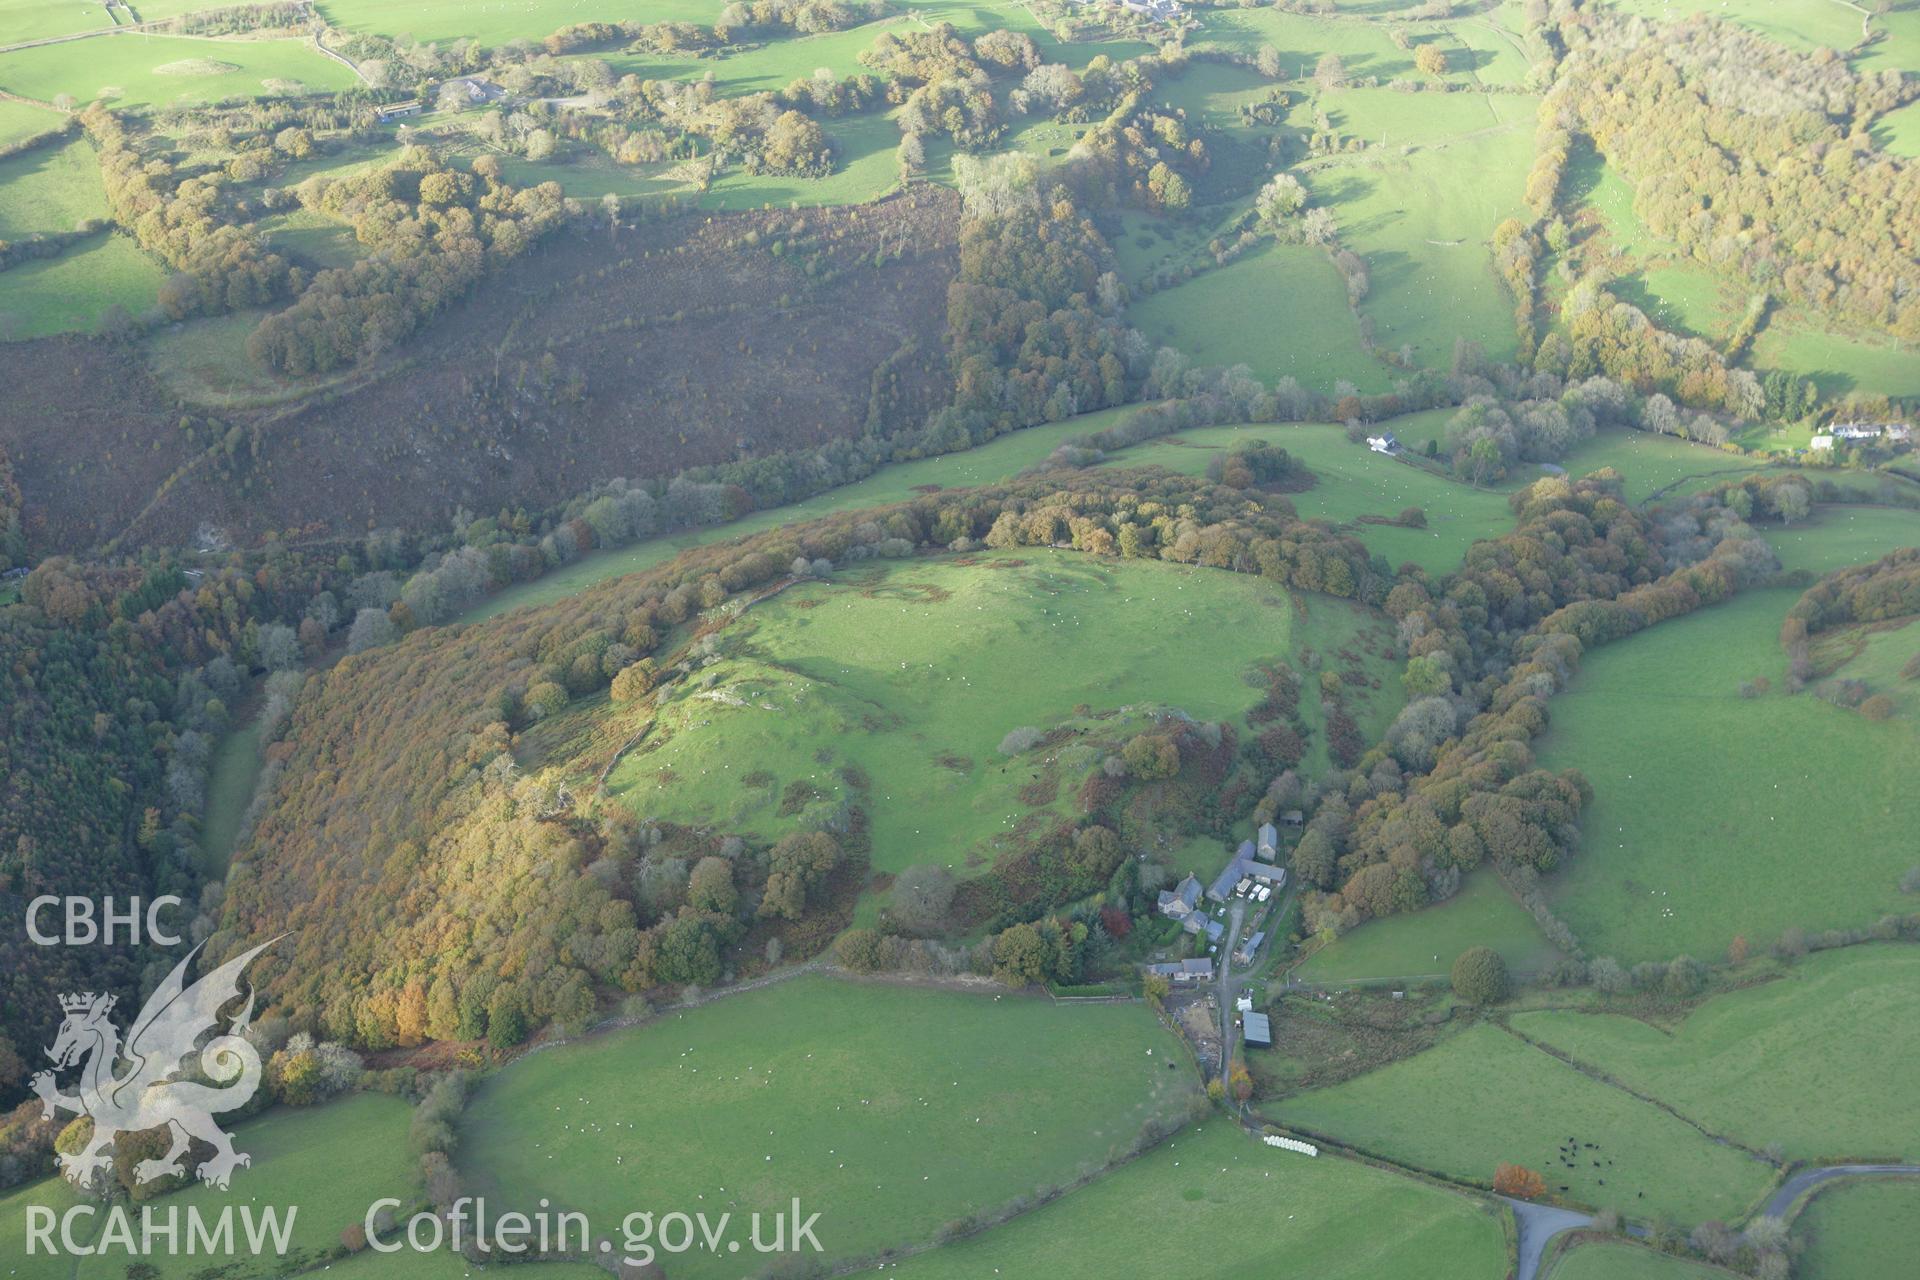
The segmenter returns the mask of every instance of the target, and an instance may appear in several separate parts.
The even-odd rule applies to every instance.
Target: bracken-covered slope
[[[608,476],[651,477],[915,423],[951,397],[944,337],[947,287],[956,266],[957,197],[923,187],[860,209],[689,216],[657,224],[568,232],[493,278],[399,353],[294,400],[217,410],[183,402],[124,345],[70,338],[0,345],[0,381],[19,395],[0,416],[0,445],[14,458],[25,500],[25,526],[35,555],[84,550],[118,539],[123,546],[184,543],[207,521],[244,546],[271,530],[307,537],[356,536],[372,525],[437,526],[459,504],[477,512],[552,504]]]

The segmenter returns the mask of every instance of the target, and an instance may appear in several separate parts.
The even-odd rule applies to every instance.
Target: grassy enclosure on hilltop
[[[1312,646],[1330,664],[1335,650],[1360,647],[1371,616],[1343,602],[1315,597],[1300,602],[1251,577],[1145,561],[1106,562],[1079,553],[1024,550],[1017,554],[850,567],[825,583],[806,583],[754,608],[719,644],[720,664],[676,687],[645,744],[627,754],[608,780],[609,796],[647,816],[771,838],[791,827],[793,787],[831,799],[845,794],[847,765],[866,777],[873,867],[886,872],[937,860],[962,873],[981,870],[1042,812],[1064,811],[1080,782],[1119,741],[1145,727],[1148,707],[1175,707],[1198,719],[1237,721],[1260,697],[1252,669]],[[1026,725],[1047,732],[1063,727],[1081,742],[1006,759],[998,749],[1003,737]],[[1302,700],[1316,758],[1325,758],[1317,701]]]
[[[737,1214],[784,1207],[795,1193],[822,1216],[818,1233],[831,1259],[929,1240],[943,1225],[1095,1171],[1130,1151],[1145,1125],[1184,1115],[1198,1088],[1180,1045],[1143,1005],[1060,1006],[1045,1000],[925,990],[806,977],[534,1056],[488,1081],[466,1109],[458,1161],[465,1177],[496,1204],[529,1207],[538,1196],[610,1223],[639,1206],[682,1206]],[[688,1258],[675,1275],[731,1275],[722,1259]]]
[[[1513,972],[1534,972],[1558,956],[1529,915],[1488,870],[1467,877],[1458,892],[1448,900],[1413,913],[1383,917],[1369,921],[1317,951],[1295,971],[1303,979],[1321,982],[1368,981],[1415,975],[1446,975],[1456,957],[1469,946],[1486,945],[1499,952]]]
[[[1099,1280],[1120,1274],[1311,1275],[1323,1280],[1363,1280],[1418,1275],[1425,1280],[1474,1280],[1498,1272],[1503,1247],[1498,1219],[1462,1196],[1336,1157],[1310,1159],[1260,1146],[1221,1119],[1200,1128],[1186,1130],[1158,1150],[1073,1195],[976,1238],[901,1262],[893,1270],[904,1280],[957,1280],[961,1277],[1044,1275],[1065,1280]]]
[[[1920,1157],[1920,1121],[1907,1103],[1909,1067],[1920,1052],[1920,1030],[1910,1017],[1913,991],[1920,982],[1920,949],[1891,944],[1848,948],[1809,956],[1777,979],[1709,999],[1668,1032],[1631,1017],[1560,1011],[1517,1014],[1513,1026],[1641,1092],[1657,1097],[1708,1129],[1759,1147],[1778,1141],[1789,1158],[1817,1161],[1869,1156]]]
[[[1794,1223],[1793,1235],[1805,1243],[1806,1252],[1800,1265],[1804,1274],[1823,1280],[1878,1280],[1903,1273],[1920,1254],[1920,1185],[1909,1179],[1850,1182],[1821,1190]]]
[[[1767,1183],[1770,1169],[1758,1159],[1714,1142],[1683,1122],[1618,1088],[1599,1082],[1490,1024],[1481,1023],[1454,1034],[1435,1047],[1333,1087],[1296,1095],[1266,1109],[1280,1122],[1336,1138],[1375,1155],[1448,1175],[1490,1183],[1498,1163],[1517,1162],[1541,1172],[1550,1194],[1643,1216],[1666,1212],[1684,1221],[1735,1217]],[[1580,1145],[1570,1168],[1559,1154],[1570,1138]]]

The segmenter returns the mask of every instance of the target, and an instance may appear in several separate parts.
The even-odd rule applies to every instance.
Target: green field
[[[1465,141],[1488,132],[1530,132],[1539,99],[1529,95],[1514,95],[1407,93],[1385,88],[1353,87],[1324,95],[1320,100],[1336,130],[1392,152],[1408,147],[1422,148]],[[1490,238],[1493,222],[1483,228],[1482,240]],[[1509,194],[1518,200],[1518,189]]]
[[[1267,43],[1281,52],[1283,75],[1310,77],[1322,52],[1339,54],[1349,76],[1378,76],[1385,79],[1414,73],[1413,54],[1394,46],[1386,24],[1309,16],[1272,7],[1211,10],[1201,31],[1192,41],[1194,48],[1216,47],[1242,53],[1255,53]]]
[[[1558,954],[1542,935],[1533,920],[1490,871],[1468,877],[1452,899],[1417,912],[1371,920],[1319,950],[1294,971],[1297,977],[1316,982],[1366,981],[1417,976],[1446,976],[1456,956],[1471,945],[1488,945],[1500,953],[1512,970],[1529,973],[1551,962]]]
[[[165,276],[163,269],[123,235],[109,234],[89,240],[54,258],[24,263],[0,274],[0,340],[25,339],[72,331],[90,332],[108,307],[118,304],[135,316],[152,307]]]
[[[1871,131],[1875,143],[1883,150],[1911,158],[1920,157],[1920,101],[1881,116],[1874,124]]]
[[[1410,561],[1435,574],[1458,568],[1471,542],[1505,533],[1513,524],[1505,493],[1474,489],[1419,466],[1390,459],[1346,440],[1343,429],[1324,425],[1257,425],[1196,428],[1126,450],[1112,465],[1161,465],[1190,474],[1202,474],[1212,454],[1241,440],[1264,440],[1277,444],[1304,461],[1317,478],[1311,489],[1287,495],[1300,515],[1344,525],[1393,567]],[[1438,432],[1448,413],[1414,415],[1387,424],[1410,441]],[[1419,506],[1427,515],[1424,529],[1358,522],[1362,516],[1394,518],[1406,507]]]
[[[1868,563],[1898,548],[1920,546],[1920,510],[1881,506],[1839,505],[1818,508],[1813,518],[1786,529],[1769,529],[1767,537],[1786,569],[1804,569],[1818,576],[1844,567]]]
[[[1722,1280],[1731,1273],[1718,1268],[1667,1255],[1646,1247],[1626,1243],[1596,1242],[1574,1245],[1545,1274],[1547,1280]]]
[[[1064,1199],[970,1240],[903,1261],[888,1271],[908,1280],[1043,1276],[1058,1280],[1102,1280],[1115,1276],[1178,1275],[1231,1276],[1313,1276],[1321,1280],[1370,1280],[1417,1276],[1424,1280],[1483,1280],[1500,1272],[1504,1247],[1498,1218],[1463,1197],[1353,1162],[1329,1157],[1311,1159],[1262,1147],[1222,1120],[1183,1134],[1143,1158]]]
[[[1909,1179],[1864,1181],[1831,1187],[1817,1194],[1794,1224],[1793,1235],[1806,1243],[1806,1251],[1796,1271],[1816,1280],[1882,1280],[1910,1272],[1914,1258],[1920,1257],[1920,1184]]]
[[[716,663],[661,708],[650,739],[624,757],[608,780],[607,794],[647,816],[773,839],[794,824],[782,814],[785,789],[799,781],[830,795],[844,793],[836,770],[852,764],[868,777],[872,866],[886,872],[937,860],[963,873],[984,869],[1037,812],[1066,802],[1106,749],[1093,744],[1143,727],[1136,714],[1088,725],[1074,710],[1085,705],[1096,717],[1138,704],[1172,706],[1202,720],[1237,720],[1260,696],[1248,677],[1257,662],[1291,659],[1305,644],[1330,655],[1374,623],[1363,610],[1325,597],[1305,597],[1306,620],[1286,593],[1248,576],[1147,561],[1104,561],[1073,551],[1024,550],[975,564],[962,560],[914,560],[879,570],[843,570],[831,582],[801,585],[758,607],[727,632]],[[1017,795],[1044,768],[1038,753],[1008,762],[996,749],[1007,733],[1024,725],[1047,731],[1068,722],[1091,733],[1086,760],[1060,749],[1059,800],[1034,805]],[[1314,759],[1325,758],[1317,701],[1302,699]],[[1195,661],[1196,626],[1209,636],[1205,661]],[[1372,731],[1393,708],[1380,707],[1363,717]]]
[[[1198,1088],[1185,1054],[1144,1005],[1058,1006],[1047,1000],[967,994],[805,977],[636,1028],[543,1052],[488,1080],[466,1110],[459,1162],[465,1176],[498,1204],[530,1205],[538,1196],[612,1223],[639,1206],[746,1213],[784,1207],[795,1194],[822,1216],[817,1232],[829,1256],[844,1259],[928,1239],[946,1223],[1097,1171],[1128,1152],[1148,1121],[1184,1114]],[[675,1276],[732,1275],[715,1259],[691,1256],[670,1268]]]
[[[93,30],[104,30],[114,25],[104,6],[92,0],[0,0],[0,43],[8,44]]]
[[[49,110],[11,99],[0,99],[0,148],[43,133],[60,126],[63,117]]]
[[[811,206],[866,203],[883,197],[900,183],[895,150],[900,140],[899,128],[889,113],[873,113],[863,116],[841,118],[826,122],[827,131],[837,148],[834,172],[818,179],[755,175],[738,168],[727,169],[700,199],[700,207],[708,209],[759,208],[762,204]]]
[[[210,766],[201,843],[204,871],[212,878],[222,878],[263,767],[259,723],[255,719],[224,736],[215,751]]]
[[[1690,260],[1667,259],[1611,281],[1608,287],[1618,298],[1639,308],[1661,328],[1684,335],[1717,341],[1733,328],[1744,312],[1746,293],[1705,267]]]
[[[1347,380],[1363,391],[1384,391],[1391,385],[1389,368],[1363,351],[1340,275],[1323,251],[1312,246],[1269,244],[1223,267],[1207,271],[1184,284],[1152,294],[1129,308],[1130,319],[1157,345],[1171,346],[1186,353],[1197,365],[1244,365],[1269,386],[1282,377],[1292,377],[1308,388],[1330,394],[1337,380]]]
[[[388,0],[320,0],[318,8],[331,24],[346,29],[368,30],[391,36],[410,36],[421,41],[449,41],[467,37],[490,47],[521,37],[536,41],[560,27],[578,22],[631,20],[637,15],[631,0],[414,0],[399,6]],[[643,20],[711,23],[723,6],[714,0],[648,0]]]
[[[1377,345],[1388,352],[1410,347],[1416,364],[1446,368],[1459,337],[1478,342],[1495,359],[1510,359],[1516,348],[1510,300],[1494,273],[1488,246],[1494,227],[1508,216],[1523,216],[1522,189],[1532,155],[1531,98],[1510,98],[1502,108],[1524,123],[1496,124],[1489,120],[1486,132],[1454,138],[1446,147],[1419,148],[1402,155],[1398,145],[1324,163],[1305,174],[1316,203],[1331,207],[1341,227],[1341,242],[1368,262],[1372,288],[1361,310],[1375,322]],[[1409,128],[1424,106],[1419,96],[1395,95]]]
[[[214,102],[224,99],[280,96],[266,81],[295,82],[313,91],[338,91],[361,83],[351,71],[299,40],[230,40],[128,34],[33,48],[0,55],[0,88],[45,102],[64,92],[84,103],[99,98],[116,108]]]
[[[1920,629],[1912,625],[1918,618],[1909,618],[1824,632],[1815,640],[1814,664],[1822,673],[1866,682],[1876,693],[1883,693],[1894,701],[1896,717],[1909,717],[1920,712],[1920,682],[1903,675],[1904,669],[1920,650]]]
[[[1920,948],[1884,943],[1815,954],[1787,970],[1783,977],[1708,1000],[1669,1033],[1638,1020],[1618,1015],[1555,1011],[1516,1014],[1513,1026],[1644,1093],[1658,1098],[1708,1129],[1758,1148],[1779,1141],[1790,1159],[1920,1158],[1920,1118],[1909,1104],[1911,1065],[1920,1053],[1920,1028],[1909,1014],[1920,975]]]
[[[1920,11],[1909,7],[1879,16],[1875,20],[1876,26],[1886,32],[1886,38],[1855,57],[1854,64],[1860,70],[1899,70],[1910,74],[1920,71]]]
[[[1623,428],[1603,431],[1577,446],[1560,464],[1569,475],[1578,477],[1611,467],[1622,475],[1626,499],[1638,505],[1690,480],[1711,477],[1716,481],[1736,473],[1758,470],[1763,464],[1716,448],[1663,435]],[[1535,477],[1521,476],[1514,482],[1516,486]]]
[[[1488,1023],[1461,1030],[1433,1048],[1336,1086],[1295,1096],[1267,1108],[1276,1119],[1419,1168],[1489,1183],[1499,1162],[1518,1162],[1542,1172],[1551,1196],[1646,1216],[1665,1211],[1686,1222],[1735,1218],[1768,1182],[1769,1167],[1733,1148],[1719,1145],[1665,1112],[1617,1088],[1601,1083]],[[1570,1137],[1583,1145],[1571,1169],[1562,1164],[1557,1152]]]
[[[84,138],[76,137],[64,145],[42,146],[0,162],[0,241],[17,240],[36,234],[71,232],[81,220],[106,217],[106,199],[96,151]]]
[[[1788,313],[1772,318],[1755,341],[1749,364],[1760,370],[1780,369],[1815,380],[1824,395],[1834,397],[1856,390],[1895,396],[1920,395],[1920,352],[1899,347],[1877,338],[1824,332],[1807,319]]]
[[[419,1192],[417,1167],[405,1141],[410,1112],[404,1101],[384,1095],[360,1094],[308,1109],[280,1108],[234,1129],[235,1148],[252,1156],[251,1166],[236,1171],[230,1193],[195,1184],[153,1202],[158,1207],[197,1205],[211,1213],[238,1197],[253,1206],[297,1207],[287,1260],[268,1254],[256,1260],[243,1253],[220,1273],[224,1280],[246,1280],[278,1274],[292,1261],[319,1262],[318,1256],[338,1243],[342,1229],[363,1220],[370,1202],[385,1195],[408,1199]],[[10,1257],[24,1259],[25,1205],[39,1203],[60,1209],[74,1202],[74,1192],[60,1179],[50,1179],[0,1198],[0,1248]],[[121,1280],[127,1258],[117,1253],[77,1262],[69,1258],[47,1267],[37,1258],[13,1274],[23,1280]],[[145,1257],[165,1280],[187,1280],[207,1268],[207,1258],[157,1249]]]
[[[67,1256],[51,1256],[38,1252],[31,1256],[26,1253],[30,1206],[44,1206],[60,1214],[84,1200],[62,1179],[49,1178],[0,1192],[0,1251],[6,1258],[8,1280],[73,1280],[75,1261]],[[85,1235],[84,1228],[76,1228],[76,1234]]]
[[[1660,256],[1677,251],[1675,247],[1656,238],[1640,219],[1634,208],[1635,191],[1632,184],[1593,150],[1581,147],[1570,160],[1565,180],[1570,204],[1576,195],[1595,213],[1612,251],[1629,256]]]
[[[1635,962],[1686,954],[1717,960],[1737,934],[1763,946],[1793,925],[1811,930],[1865,924],[1903,904],[1895,882],[1914,858],[1909,836],[1920,816],[1920,795],[1906,784],[1907,762],[1920,752],[1920,730],[1910,718],[1876,723],[1805,694],[1787,695],[1777,630],[1797,590],[1756,590],[1591,653],[1570,689],[1554,700],[1552,727],[1536,746],[1542,767],[1580,769],[1594,786],[1595,799],[1582,815],[1583,847],[1548,883],[1556,909],[1590,953]],[[1740,683],[1764,675],[1774,689],[1754,699],[1740,696]],[[1869,558],[1855,550],[1839,558],[1842,564]],[[1883,539],[1874,556],[1899,544]]]

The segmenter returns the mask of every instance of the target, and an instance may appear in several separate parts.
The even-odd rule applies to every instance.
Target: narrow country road
[[[1514,1280],[1535,1280],[1546,1245],[1558,1234],[1590,1224],[1591,1215],[1551,1206],[1535,1204],[1503,1197],[1513,1209],[1519,1234],[1518,1265]],[[1805,1169],[1790,1177],[1767,1202],[1760,1216],[1784,1219],[1801,1196],[1833,1180],[1859,1176],[1891,1175],[1920,1176],[1920,1164],[1844,1164]],[[1644,1227],[1627,1227],[1629,1235],[1645,1236]]]
[[[1790,1177],[1768,1201],[1764,1211],[1766,1216],[1784,1217],[1795,1201],[1806,1191],[1837,1178],[1867,1175],[1920,1175],[1920,1164],[1842,1164],[1804,1170]]]
[[[1588,1225],[1593,1220],[1590,1214],[1503,1197],[1512,1208],[1518,1232],[1518,1264],[1514,1280],[1535,1280],[1547,1244],[1558,1234]]]

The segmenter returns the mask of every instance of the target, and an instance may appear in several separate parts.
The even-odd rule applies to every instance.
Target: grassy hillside
[[[1115,1275],[1306,1275],[1335,1280],[1419,1275],[1426,1280],[1468,1280],[1498,1273],[1503,1248],[1498,1220],[1465,1198],[1349,1161],[1331,1158],[1309,1159],[1260,1146],[1218,1119],[1052,1205],[971,1240],[902,1262],[892,1269],[905,1280],[956,1280],[960,1277],[1042,1275],[1067,1280],[1094,1280]]]
[[[1517,1014],[1514,1027],[1671,1106],[1714,1131],[1734,1136],[1755,1147],[1779,1141],[1790,1158],[1816,1160],[1877,1155],[1910,1158],[1920,1154],[1920,1122],[1904,1103],[1906,1067],[1920,1051],[1920,1029],[1907,1014],[1920,972],[1920,948],[1881,944],[1815,954],[1789,969],[1781,978],[1708,1000],[1669,1032],[1629,1017],[1560,1011]]]
[[[1861,925],[1903,905],[1896,881],[1915,858],[1905,835],[1920,818],[1920,799],[1905,782],[1905,762],[1920,751],[1920,727],[1905,717],[1877,723],[1808,694],[1788,695],[1783,688],[1786,663],[1777,640],[1780,623],[1799,593],[1790,589],[1750,591],[1730,603],[1675,620],[1590,654],[1570,688],[1553,703],[1553,724],[1536,751],[1546,768],[1579,767],[1593,784],[1595,799],[1582,817],[1583,845],[1577,857],[1548,881],[1553,903],[1590,953],[1632,962],[1687,954],[1717,960],[1737,934],[1763,946],[1791,926],[1810,930]],[[1839,562],[1857,563],[1896,545],[1881,539],[1872,553],[1849,547]],[[1773,687],[1759,697],[1742,697],[1741,684],[1765,676]]]
[[[1541,1171],[1551,1193],[1589,1204],[1613,1205],[1635,1214],[1669,1213],[1685,1221],[1734,1217],[1765,1187],[1770,1170],[1758,1160],[1715,1142],[1656,1107],[1583,1074],[1491,1025],[1479,1024],[1452,1036],[1436,1047],[1337,1086],[1296,1096],[1268,1108],[1278,1121],[1332,1136],[1376,1155],[1454,1176],[1490,1182],[1497,1163],[1514,1161]],[[1558,1154],[1570,1138],[1582,1145],[1569,1168]]]
[[[1487,945],[1499,952],[1514,972],[1533,972],[1551,962],[1558,954],[1541,934],[1533,919],[1489,871],[1469,876],[1453,898],[1415,913],[1372,919],[1317,951],[1295,971],[1300,978],[1320,982],[1362,981],[1419,975],[1445,975],[1460,952],[1473,945]]]
[[[1368,261],[1373,284],[1361,311],[1375,321],[1377,345],[1391,352],[1408,346],[1417,364],[1445,368],[1460,337],[1475,341],[1496,359],[1510,359],[1515,349],[1510,303],[1493,271],[1487,243],[1500,220],[1523,213],[1522,190],[1532,155],[1530,99],[1516,99],[1492,109],[1512,115],[1504,122],[1490,117],[1476,134],[1457,137],[1444,147],[1402,149],[1397,143],[1357,159],[1339,159],[1313,170],[1307,179],[1316,203],[1329,205],[1343,229],[1342,242]],[[1429,111],[1428,96],[1396,95],[1397,114],[1365,122],[1416,129]],[[1482,110],[1505,100],[1467,98]]]
[[[740,1213],[783,1206],[798,1192],[809,1211],[822,1212],[819,1235],[831,1257],[844,1259],[889,1246],[924,1242],[947,1223],[1097,1170],[1129,1150],[1146,1124],[1182,1115],[1198,1089],[1179,1045],[1143,1005],[1057,1006],[1050,1001],[847,983],[810,976],[535,1056],[488,1082],[465,1111],[459,1160],[463,1173],[499,1204],[528,1205],[538,1196],[613,1222],[636,1206],[686,1205]],[[731,1274],[723,1261],[691,1257],[673,1273],[692,1277]]]

